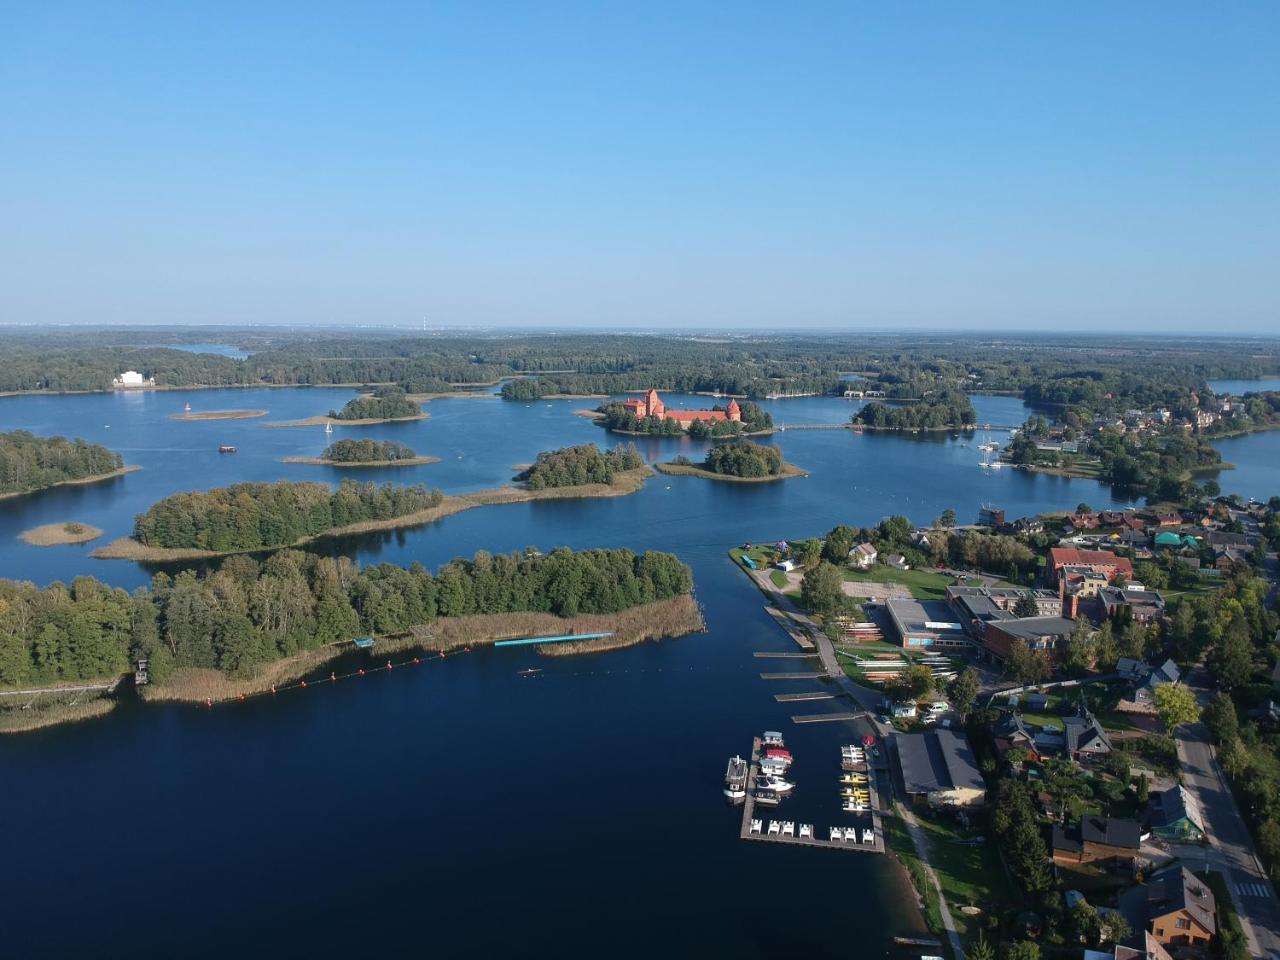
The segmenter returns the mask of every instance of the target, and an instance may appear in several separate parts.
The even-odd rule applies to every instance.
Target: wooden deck
[[[775,701],[782,702],[815,701],[833,699],[837,696],[835,693],[824,691],[814,691],[811,692],[775,694]]]
[[[824,672],[808,671],[802,672],[766,672],[760,674],[760,678],[766,680],[806,680],[819,679],[826,676]]]
[[[852,721],[866,716],[866,712],[834,712],[810,715],[795,715],[791,717],[792,722],[799,724],[826,722]]]
[[[819,655],[815,652],[780,652],[758,651],[753,654],[754,658],[777,659],[806,659],[815,658]]]

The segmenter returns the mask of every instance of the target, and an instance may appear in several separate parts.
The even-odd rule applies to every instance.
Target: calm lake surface
[[[608,546],[671,550],[692,566],[709,632],[608,654],[546,659],[529,650],[495,650],[208,711],[191,707],[126,705],[102,721],[0,739],[0,821],[9,824],[0,916],[5,955],[147,952],[173,955],[396,953],[545,955],[885,956],[892,936],[923,929],[891,860],[738,841],[739,816],[719,796],[725,761],[765,727],[785,730],[799,788],[779,813],[820,828],[846,822],[836,802],[837,746],[857,733],[840,724],[791,725],[793,708],[772,696],[813,684],[762,681],[752,652],[792,647],[762,611],[762,598],[724,555],[737,542],[821,534],[837,523],[868,524],[898,512],[924,523],[951,506],[967,521],[988,501],[1015,515],[1113,499],[1095,482],[980,469],[975,437],[791,429],[772,438],[811,477],[766,485],[719,484],[695,478],[656,476],[634,497],[518,504],[472,510],[423,528],[319,544],[369,562],[438,564],[476,550]],[[353,396],[347,389],[248,389],[2,399],[0,428],[85,437],[113,448],[144,470],[109,482],[0,501],[0,576],[46,582],[87,574],[130,588],[147,583],[151,572],[134,563],[90,560],[88,547],[29,548],[15,536],[38,524],[77,519],[104,529],[104,541],[130,533],[133,515],[172,492],[249,480],[354,478],[417,482],[460,493],[501,484],[541,450],[573,443],[618,441],[573,412],[596,401],[508,403],[493,398],[432,401],[423,422],[335,430],[333,437],[395,438],[442,462],[418,467],[351,471],[279,463],[282,456],[316,456],[328,442],[321,428],[267,428],[264,423],[325,413]],[[1222,443],[1251,484],[1280,490],[1274,432]],[[844,421],[859,404],[829,397],[763,403],[786,427]],[[1028,413],[1015,398],[976,397],[980,421],[1017,425]],[[172,422],[187,401],[196,410],[266,408],[262,420]],[[649,460],[700,455],[706,445],[683,438],[639,441]],[[785,923],[760,923],[763,905],[781,898],[793,906]],[[670,406],[706,407],[710,398],[669,395]],[[545,671],[533,680],[515,672],[532,664]]]

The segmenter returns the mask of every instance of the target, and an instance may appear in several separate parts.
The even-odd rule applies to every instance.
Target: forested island
[[[851,417],[853,424],[873,429],[894,430],[932,430],[964,428],[974,425],[976,421],[976,412],[967,394],[958,390],[946,390],[915,403],[901,406],[892,406],[875,402],[869,403]]]
[[[712,446],[701,464],[696,464],[685,456],[679,456],[671,462],[656,465],[656,469],[665,474],[699,476],[721,480],[757,482],[779,480],[791,477],[807,475],[805,471],[784,461],[780,450],[776,447],[761,445],[745,439]]]
[[[162,689],[180,671],[213,671],[238,680],[256,676],[269,664],[362,635],[398,635],[438,621],[485,615],[490,639],[504,635],[501,615],[525,612],[548,614],[560,618],[609,615],[685,597],[679,608],[664,609],[667,636],[696,630],[701,622],[691,598],[692,576],[689,568],[671,554],[618,549],[575,552],[562,548],[547,554],[491,555],[480,551],[471,560],[455,559],[433,574],[418,563],[406,569],[386,563],[359,568],[351,561],[291,550],[279,552],[260,562],[248,556],[231,557],[212,573],[155,574],[150,587],[130,593],[85,576],[41,589],[28,582],[0,581],[0,688],[111,678],[127,670],[140,658],[148,659],[152,684]],[[640,627],[634,638],[659,635]]]
[[[203,492],[179,492],[160,501],[135,518],[133,540],[145,547],[226,553],[291,545],[325,532],[369,521],[388,521],[440,505],[442,493],[419,486],[380,485],[344,480],[335,491],[326,483],[310,482],[242,483]]]
[[[120,455],[100,445],[89,443],[81,439],[69,440],[64,437],[38,437],[24,430],[0,433],[0,498],[28,493],[64,484],[93,482],[117,476],[136,468],[126,468]]]
[[[407,398],[406,390],[398,386],[385,386],[377,388],[371,395],[357,397],[347,402],[341,410],[331,410],[328,415],[332,419],[342,421],[372,421],[422,418],[423,414],[419,406]]]
[[[643,459],[632,443],[603,452],[594,444],[584,444],[540,453],[533,464],[518,474],[515,479],[526,484],[530,490],[597,484],[613,484],[618,473],[637,470],[645,465]]]
[[[333,442],[317,458],[303,457],[286,457],[281,460],[285,463],[354,467],[377,466],[400,466],[419,465],[438,462],[440,458],[428,456],[418,456],[413,449],[398,441],[389,440],[377,441],[369,439],[344,439]]]

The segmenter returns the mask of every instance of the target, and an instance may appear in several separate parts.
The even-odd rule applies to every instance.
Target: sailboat
[[[333,431],[331,422],[326,422],[324,431],[326,435],[330,435]]]

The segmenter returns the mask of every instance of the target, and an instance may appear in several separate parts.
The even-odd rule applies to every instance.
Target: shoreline
[[[213,411],[201,412],[186,412],[169,415],[167,419],[174,421],[184,421],[188,422],[203,421],[238,420],[259,418],[267,415],[269,411],[260,409]]]
[[[416,649],[438,654],[473,646],[490,646],[499,640],[526,635],[556,635],[571,632],[589,633],[614,631],[607,646],[574,645],[573,641],[536,647],[540,654],[562,656],[624,648],[653,640],[668,639],[706,630],[700,607],[690,593],[640,605],[610,614],[583,615],[564,619],[548,613],[522,611],[502,614],[477,614],[454,618],[443,618],[411,628],[403,634],[377,637],[373,655],[382,659],[386,654]],[[167,684],[143,690],[142,699],[146,702],[216,703],[269,692],[272,685],[279,686],[305,677],[307,673],[355,650],[349,643],[338,643],[269,663],[258,677],[247,680],[234,680],[213,669],[190,669],[177,672]],[[553,654],[552,648],[576,646]]]
[[[89,556],[94,559],[160,563],[213,559],[241,554],[269,553],[298,547],[323,539],[421,526],[454,514],[477,507],[535,500],[576,499],[623,496],[638,492],[652,472],[648,465],[634,470],[617,473],[612,485],[597,484],[552,488],[535,491],[516,486],[496,488],[463,495],[448,495],[436,506],[388,520],[368,521],[330,529],[291,543],[232,551],[212,551],[195,548],[148,547],[129,537],[122,537],[94,550]]]
[[[330,425],[337,426],[364,426],[391,423],[411,422],[429,419],[430,413],[421,412],[417,415],[394,418],[376,418],[342,419],[321,415],[290,421],[270,422],[260,425],[265,428],[286,428]]]
[[[693,476],[715,481],[746,483],[764,483],[781,481],[786,479],[809,476],[809,472],[793,464],[783,462],[781,474],[758,477],[742,477],[719,474],[705,469],[696,464],[680,464],[665,462],[654,464],[654,469],[665,475],[674,476]]]
[[[65,480],[46,486],[27,491],[18,491],[0,494],[0,500],[30,495],[64,486],[87,485],[112,479],[142,470],[142,466],[134,465],[125,465],[118,469],[104,474],[94,475],[82,478]]]
[[[419,456],[395,460],[373,461],[338,461],[315,457],[294,456],[281,458],[279,462],[287,464],[298,464],[335,467],[337,468],[390,467],[422,465],[440,462],[440,458],[432,456]]]
[[[40,525],[22,532],[16,537],[31,546],[46,547],[65,545],[77,545],[90,542],[102,536],[103,531],[99,528],[86,524],[78,524],[82,528],[80,533],[68,533],[64,527],[76,521],[65,521]]]

